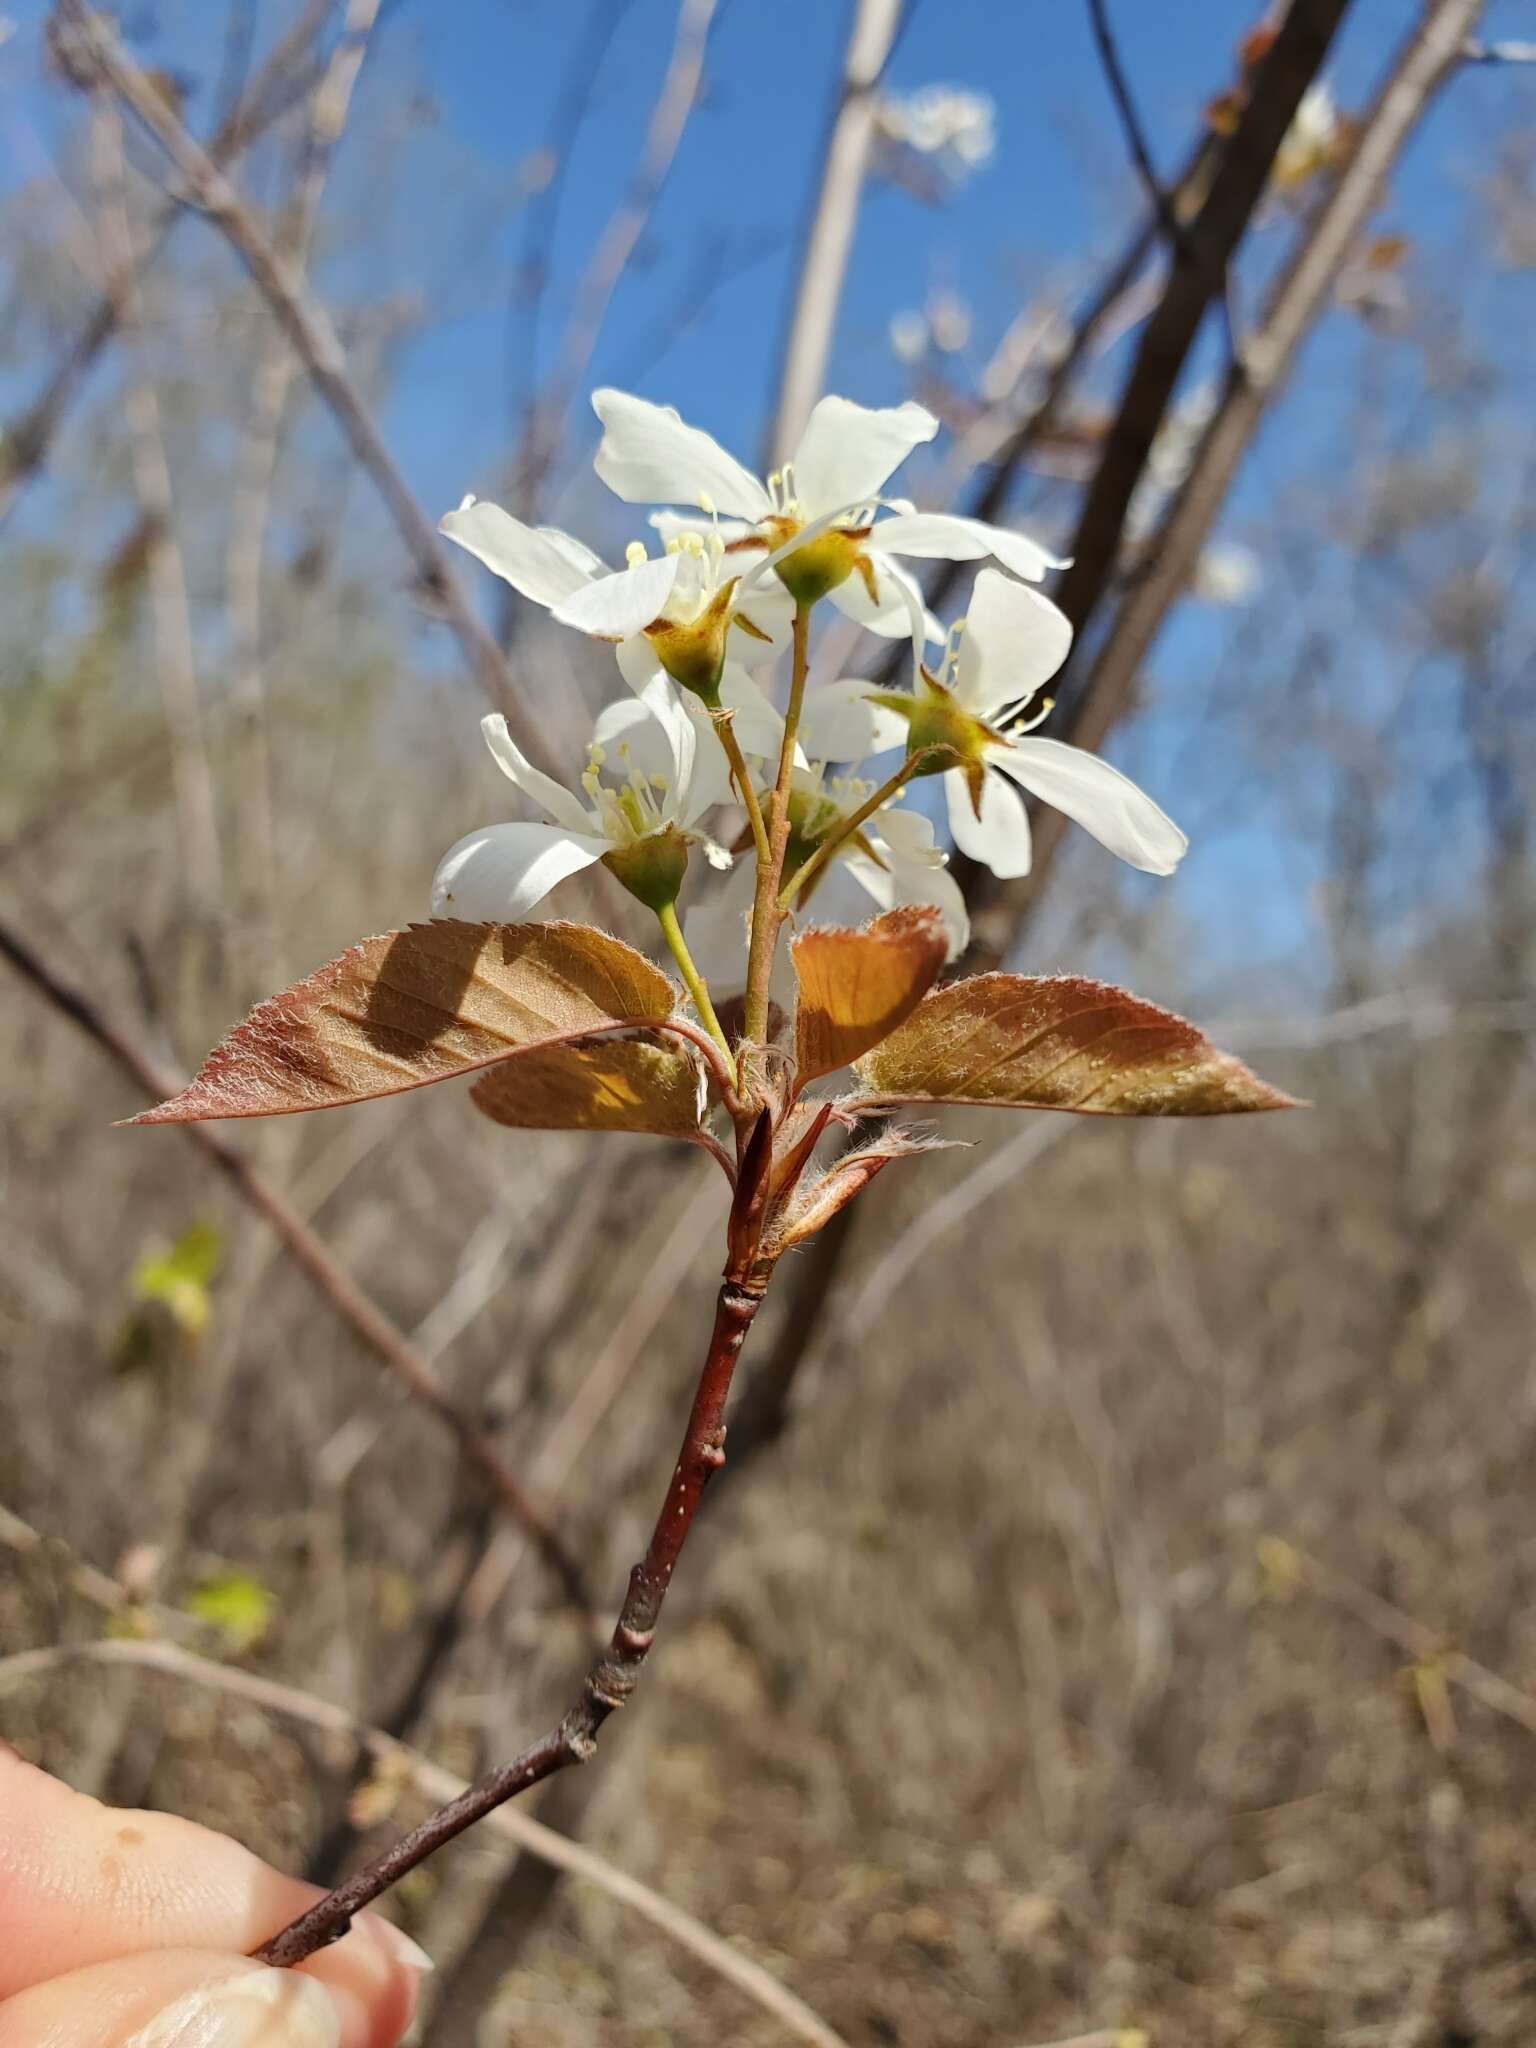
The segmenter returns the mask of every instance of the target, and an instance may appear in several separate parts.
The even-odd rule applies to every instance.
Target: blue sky
[[[428,316],[399,363],[386,423],[416,491],[434,509],[494,488],[515,421],[519,379],[509,372],[509,286],[525,229],[520,193],[595,20],[621,15],[591,79],[586,113],[564,176],[540,337],[540,374],[556,361],[573,283],[633,170],[677,19],[672,0],[454,0],[394,0],[364,74],[335,188],[343,231],[320,271],[331,304],[389,287],[418,295]],[[996,104],[997,152],[940,208],[881,184],[865,196],[828,382],[866,403],[891,402],[910,388],[887,340],[890,317],[946,286],[970,305],[979,360],[1023,302],[1045,289],[1069,296],[1123,233],[1139,198],[1081,0],[916,0],[889,74],[898,92],[937,82],[990,93]],[[848,16],[840,0],[721,0],[709,46],[706,88],[634,263],[613,300],[587,382],[620,381],[681,409],[752,461],[759,452],[798,244]],[[1158,163],[1171,169],[1187,150],[1205,100],[1231,77],[1233,48],[1257,10],[1225,0],[1110,0],[1121,51]],[[1461,233],[1468,187],[1487,167],[1486,135],[1536,100],[1536,72],[1469,69],[1442,97],[1397,174],[1381,223],[1434,246]],[[1329,464],[1343,406],[1353,401],[1367,345],[1354,320],[1332,316],[1309,346],[1302,373],[1253,452],[1226,514],[1238,533],[1287,488]],[[186,71],[194,120],[206,122],[224,7],[201,0],[126,0],[120,13],[142,56]],[[1250,938],[1281,948],[1294,933],[1306,862],[1241,832],[1185,871],[1194,892],[1234,887],[1234,867],[1252,866]],[[1136,760],[1176,762],[1183,744],[1177,681],[1222,661],[1231,618],[1189,603],[1177,611],[1154,656],[1167,708],[1136,737]],[[1418,11],[1418,0],[1358,0],[1326,73],[1343,107],[1359,104]],[[38,0],[10,1],[21,32],[0,53],[0,107],[19,107],[44,142],[55,141],[76,110],[37,80]],[[553,507],[600,545],[620,543],[634,522],[601,501],[584,466],[589,417],[581,406]],[[1530,326],[1529,289],[1481,267],[1479,323],[1513,351]],[[1531,34],[1529,0],[1491,0],[1486,33]],[[668,337],[710,251],[719,262],[691,326]],[[432,118],[400,144],[402,98],[425,83]],[[384,235],[347,236],[347,215],[388,219]],[[288,0],[259,10],[267,34],[292,15]],[[1128,361],[1128,345],[1102,369],[1108,397]],[[1048,529],[1071,509],[1060,492],[1040,509]],[[1261,257],[1284,247],[1278,230],[1260,241]]]

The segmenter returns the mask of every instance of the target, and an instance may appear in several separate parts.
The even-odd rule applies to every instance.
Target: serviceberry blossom
[[[440,862],[432,886],[432,915],[474,921],[515,922],[523,918],[562,880],[604,860],[629,887],[660,865],[672,875],[671,896],[681,880],[689,841],[700,843],[713,865],[728,866],[731,858],[697,829],[699,819],[727,793],[723,763],[699,747],[699,733],[669,690],[656,690],[647,697],[610,706],[597,720],[579,795],[529,763],[512,739],[502,715],[488,715],[480,724],[487,744],[501,771],[544,811],[549,822],[509,822],[483,827],[460,840]]]
[[[901,564],[905,559],[995,560],[1018,576],[1034,582],[1063,563],[1030,538],[980,520],[915,510],[909,502],[883,496],[888,479],[915,448],[934,438],[939,422],[912,400],[894,408],[868,409],[840,397],[826,396],[814,407],[792,459],[765,481],[752,475],[705,432],[684,422],[675,411],[612,389],[596,391],[592,401],[605,430],[594,464],[600,477],[624,502],[695,508],[704,518],[659,511],[651,522],[667,537],[716,535],[725,563],[743,568],[734,602],[751,612],[770,572],[802,603],[825,597],[857,623],[893,638],[923,629],[918,587]],[[555,613],[576,623],[610,600],[595,587]],[[631,617],[640,601],[614,589],[614,608]],[[652,565],[637,563],[622,576],[644,576]]]
[[[1029,708],[1066,658],[1073,634],[1067,617],[1044,596],[990,569],[977,578],[968,618],[954,625],[937,673],[923,668],[913,692],[869,692],[869,721],[859,730],[858,693],[845,682],[808,695],[802,731],[808,747],[863,740],[861,751],[876,752],[904,736],[908,754],[930,757],[917,774],[942,773],[951,831],[960,849],[1004,879],[1023,876],[1031,866],[1031,833],[1020,789],[1066,813],[1126,863],[1160,876],[1173,872],[1187,847],[1186,835],[1133,782],[1097,756],[1054,740],[1029,736],[1052,708],[1051,701]]]

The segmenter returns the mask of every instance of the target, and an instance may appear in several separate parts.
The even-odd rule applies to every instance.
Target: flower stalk
[[[766,1039],[769,991],[775,949],[783,915],[777,900],[790,833],[789,799],[798,731],[809,670],[809,605],[797,603],[793,624],[791,681],[776,781],[771,799],[768,859],[759,861],[752,916],[745,998],[745,1032],[749,1041],[760,1042]]]
[[[662,933],[702,1023],[722,1055],[733,1083],[738,1079],[734,1054],[715,1011],[707,984],[697,967],[688,948],[678,919],[675,900],[657,908],[655,913]]]
[[[839,825],[795,872],[781,890],[778,899],[778,910],[782,914],[788,911],[795,900],[823,870],[840,849],[853,839],[860,829],[920,771],[949,750],[942,747],[927,747],[915,751],[854,811],[846,816]]]

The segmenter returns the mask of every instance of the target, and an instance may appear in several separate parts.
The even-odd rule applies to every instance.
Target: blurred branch
[[[1206,199],[1183,235],[1160,300],[1149,319],[1070,550],[1073,561],[1055,595],[1079,630],[1109,589],[1132,493],[1144,470],[1151,444],[1208,306],[1266,184],[1272,162],[1301,98],[1319,69],[1349,0],[1294,0],[1259,71],[1237,129],[1222,142],[1197,144],[1179,186],[1192,186],[1211,169]],[[754,1448],[783,1431],[794,1381],[815,1344],[847,1255],[854,1211],[848,1209],[821,1235],[796,1270],[796,1289],[773,1349],[757,1373],[743,1410],[751,1409],[749,1439]],[[1132,285],[1156,233],[1155,220],[1138,231],[1079,317],[1074,338],[1034,412],[1019,428],[971,510],[975,516],[996,517],[1004,505],[1012,472],[1054,409],[1094,335]],[[1005,953],[1023,910],[1011,911],[1004,944],[982,938],[979,927],[1003,922],[991,904],[1006,894],[987,873],[970,868],[966,876],[973,917],[973,954],[983,966]],[[1040,817],[1032,882],[1036,891],[1060,837],[1051,827],[1060,814],[1045,811]],[[942,572],[925,594],[930,604],[939,602],[953,577]],[[1083,745],[1075,730],[1063,736]]]
[[[213,917],[220,902],[221,861],[212,773],[204,736],[185,560],[175,530],[173,493],[158,396],[152,375],[137,277],[138,264],[129,216],[122,122],[115,105],[103,91],[92,93],[91,139],[102,277],[128,345],[129,365],[122,409],[129,434],[134,487],[144,531],[144,571],[149,593],[155,669],[169,743],[178,828],[177,893],[204,917]]]
[[[1176,247],[1163,296],[1146,325],[1070,547],[1071,562],[1053,595],[1079,631],[1104,597],[1117,562],[1130,503],[1209,306],[1220,293],[1231,259],[1269,180],[1272,164],[1303,95],[1320,69],[1350,0],[1293,0],[1259,69],[1240,122],[1216,155],[1208,195]]]
[[[432,1800],[449,1801],[465,1792],[465,1782],[428,1758],[314,1694],[214,1661],[165,1642],[110,1639],[23,1651],[0,1659],[0,1689],[83,1663],[156,1672],[183,1683],[198,1685],[355,1743],[387,1770],[399,1770],[411,1787]],[[813,2048],[846,2048],[846,2043],[771,1974],[678,1906],[589,1850],[516,1810],[505,1807],[486,1817],[493,1830],[534,1856],[587,1883],[644,1918]]]
[[[328,315],[264,234],[229,180],[85,0],[57,0],[56,22],[66,24],[68,33],[57,38],[73,74],[87,80],[98,77],[113,89],[171,159],[198,205],[228,239],[295,348],[307,372],[384,501],[413,560],[422,589],[440,605],[488,699],[506,715],[524,750],[537,759],[543,754],[542,737],[521,704],[502,650],[463,592],[435,528],[418,503],[349,374],[342,344]]]
[[[1432,0],[1359,124],[1355,149],[1326,202],[1309,225],[1269,298],[1265,316],[1246,341],[1242,369],[1229,374],[1221,402],[1204,435],[1190,473],[1149,548],[1147,569],[1127,595],[1082,681],[1070,693],[1070,716],[1060,737],[1076,747],[1097,752],[1129,705],[1142,662],[1171,608],[1189,581],[1236,471],[1305,334],[1327,304],[1337,278],[1379,198],[1387,174],[1438,89],[1455,70],[1460,43],[1481,12],[1482,0]],[[1165,325],[1157,314],[1148,329],[1097,479],[1073,542],[1074,565],[1063,577],[1057,596],[1078,627],[1101,599],[1112,570],[1125,511],[1152,439],[1142,408],[1150,392],[1172,393],[1160,347]],[[982,964],[1004,957],[1048,877],[1067,822],[1062,814],[1042,809],[1036,819],[1034,867],[1022,882],[998,885],[989,875],[976,878],[972,894],[975,959]],[[1257,105],[1284,40],[1283,29],[1254,90]],[[1286,98],[1307,83],[1285,72]],[[1108,541],[1104,521],[1116,507],[1116,539]],[[1219,172],[1210,204],[1226,182]]]
[[[1171,250],[1179,248],[1184,236],[1168,193],[1152,161],[1141,120],[1122,65],[1107,14],[1107,0],[1088,0],[1089,17],[1105,75],[1136,170],[1150,201],[1152,211]]]
[[[570,1401],[542,1445],[529,1479],[537,1498],[556,1503],[599,1424],[641,1360],[698,1251],[707,1222],[719,1210],[719,1189],[711,1174],[678,1211],[676,1220]],[[525,1547],[521,1532],[499,1529],[464,1591],[462,1633],[471,1633],[483,1623],[504,1592]]]
[[[489,1484],[501,1508],[524,1527],[573,1608],[590,1622],[593,1608],[582,1571],[538,1507],[474,1421],[459,1408],[391,1320],[336,1261],[327,1247],[235,1147],[203,1123],[183,1126],[188,1138],[220,1168],[245,1203],[267,1222],[330,1305],[401,1382],[410,1396],[437,1416],[453,1433],[463,1454]],[[174,1092],[177,1083],[118,1029],[84,993],[67,985],[12,928],[0,922],[0,953],[44,999],[81,1030],[154,1100]]]
[[[855,0],[837,101],[830,123],[805,237],[794,302],[783,349],[780,383],[765,468],[789,458],[823,385],[874,131],[879,84],[902,21],[902,0]]]
[[[96,306],[37,397],[10,425],[0,430],[0,448],[4,448],[4,470],[0,477],[0,523],[8,516],[26,482],[40,470],[64,416],[94,362],[118,326],[118,291],[104,290]],[[318,70],[309,48],[329,12],[333,0],[309,0],[299,17],[274,47],[237,107],[220,126],[208,146],[210,158],[219,165],[229,165],[292,105]],[[151,262],[188,209],[178,197],[162,207],[139,266]],[[114,279],[118,288],[128,280]]]
[[[1284,1547],[1297,1568],[1303,1584],[1324,1599],[1336,1605],[1418,1662],[1435,1662],[1445,1679],[1460,1687],[1491,1710],[1536,1736],[1536,1696],[1513,1684],[1461,1652],[1447,1647],[1444,1637],[1351,1578],[1287,1542]]]
[[[272,484],[283,417],[296,358],[280,333],[263,321],[242,440],[235,462],[227,555],[230,615],[235,637],[235,672],[230,685],[245,759],[240,779],[242,836],[240,876],[254,886],[264,966],[272,980],[283,978],[276,934],[277,852],[272,816],[270,763],[266,732],[262,624],[262,586]],[[312,94],[298,170],[275,234],[275,251],[297,283],[305,278],[328,173],[347,120],[352,94],[375,24],[380,0],[348,0],[343,33]]]
[[[259,1960],[289,1968],[344,1935],[356,1914],[446,1844],[505,1803],[570,1767],[591,1761],[607,1719],[630,1700],[649,1656],[662,1610],[708,1483],[725,1462],[725,1413],[738,1356],[761,1304],[764,1282],[750,1277],[758,1246],[746,1204],[738,1192],[727,1271],[717,1298],[714,1324],[683,1439],[645,1554],[633,1568],[613,1635],[591,1664],[574,1701],[555,1728],[444,1805],[255,1951]],[[764,1111],[742,1160],[742,1187],[760,1197],[768,1118]]]
[[[1478,64],[1536,64],[1536,42],[1508,40],[1487,44],[1468,36],[1460,54],[1465,61]]]
[[[557,454],[569,409],[587,374],[612,296],[625,272],[666,181],[687,124],[698,100],[709,33],[718,0],[680,0],[674,46],[650,119],[641,158],[624,197],[607,224],[576,287],[573,308],[561,342],[558,370],[548,391],[537,399],[518,466],[517,498],[530,514]]]
[[[548,175],[526,205],[521,250],[512,271],[507,358],[510,417],[533,405],[538,373],[541,316],[553,264],[553,245],[561,200],[575,150],[576,139],[590,105],[603,60],[634,0],[591,0],[588,15],[562,83],[542,155],[548,164]]]

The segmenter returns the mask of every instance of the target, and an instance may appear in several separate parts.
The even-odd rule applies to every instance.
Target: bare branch
[[[672,54],[649,123],[641,158],[624,198],[606,226],[577,286],[573,309],[561,343],[559,368],[550,388],[536,403],[518,468],[517,496],[526,509],[532,511],[544,480],[557,455],[568,410],[584,380],[611,301],[661,193],[700,91],[706,47],[718,0],[681,0]]]
[[[1272,293],[1265,316],[1247,342],[1242,375],[1231,377],[1182,489],[1150,546],[1148,570],[1127,595],[1087,674],[1072,694],[1073,711],[1062,737],[1075,746],[1096,752],[1126,709],[1143,660],[1172,605],[1186,586],[1241,461],[1266,408],[1280,388],[1301,340],[1324,306],[1399,153],[1441,85],[1456,69],[1460,42],[1481,11],[1481,0],[1435,0],[1403,47],[1361,125],[1355,152]],[[1062,814],[1041,810],[1037,819],[1034,868],[1022,883],[993,886],[990,878],[978,879],[973,910],[977,961],[1003,958],[1029,905],[1038,899],[1064,833]],[[1094,491],[1074,542],[1075,566],[1065,574],[1059,597],[1069,613],[1096,598],[1102,586],[1078,574],[1091,553],[1107,577],[1115,549],[1105,551],[1093,500],[1106,494]],[[1138,378],[1133,372],[1120,419],[1137,413]],[[1131,416],[1125,434],[1137,448],[1146,440],[1145,422]],[[1105,457],[1105,468],[1121,465],[1119,421]]]
[[[145,569],[153,628],[154,663],[170,748],[180,845],[178,886],[203,915],[212,916],[220,901],[221,861],[212,774],[205,741],[185,562],[175,529],[173,495],[159,404],[145,341],[143,311],[137,280],[138,263],[129,219],[122,123],[115,105],[104,92],[93,93],[91,136],[102,275],[107,293],[115,298],[118,322],[129,344],[129,373],[122,407],[130,439],[134,486],[146,540]]]
[[[1342,1609],[1417,1661],[1437,1661],[1444,1677],[1492,1710],[1536,1736],[1536,1697],[1461,1652],[1448,1647],[1444,1637],[1351,1578],[1287,1543],[1284,1547],[1297,1566],[1303,1584]]]
[[[427,1757],[317,1695],[217,1662],[164,1642],[108,1639],[19,1652],[0,1659],[0,1689],[49,1675],[79,1663],[155,1672],[185,1684],[194,1684],[352,1741],[378,1762],[402,1768],[415,1788],[429,1798],[449,1802],[464,1793],[466,1783]],[[778,1980],[677,1905],[580,1844],[514,1809],[503,1808],[486,1817],[492,1829],[524,1851],[597,1889],[640,1915],[814,2048],[846,2048],[846,2043]]]
[[[770,464],[788,457],[823,386],[874,130],[878,88],[901,22],[901,0],[856,0],[837,101],[828,132],[819,180],[806,233],[795,299],[784,347],[779,391],[769,442]]]
[[[221,1170],[247,1205],[267,1221],[289,1252],[332,1307],[400,1381],[411,1397],[434,1413],[453,1433],[463,1454],[489,1484],[502,1510],[524,1527],[575,1610],[590,1621],[593,1609],[582,1571],[535,1503],[474,1421],[457,1406],[393,1322],[340,1266],[324,1243],[236,1148],[206,1124],[187,1124],[185,1133]],[[94,1041],[152,1099],[161,1099],[176,1082],[104,1016],[87,995],[65,983],[13,929],[0,922],[0,952],[42,996]]]
[[[66,412],[103,347],[118,330],[117,290],[108,288],[35,399],[0,434],[6,465],[0,480],[0,523],[8,516],[26,482],[39,472]],[[220,166],[230,164],[281,116],[306,87],[314,69],[308,50],[329,12],[331,0],[309,0],[303,12],[275,46],[240,102],[208,144],[210,157]],[[174,198],[161,209],[139,267],[158,254],[187,209]],[[113,280],[117,288],[129,280]]]
[[[1142,124],[1122,65],[1107,14],[1107,0],[1088,0],[1090,20],[1101,61],[1132,158],[1163,234],[1171,249],[1181,246],[1184,237],[1169,196],[1152,161]]]
[[[85,0],[58,0],[59,18],[69,26],[71,65],[85,76],[99,75],[164,149],[199,206],[226,236],[295,348],[307,372],[384,501],[413,560],[424,591],[440,604],[488,699],[506,715],[525,751],[542,756],[542,740],[522,707],[502,650],[463,592],[433,523],[421,508],[349,374],[343,346],[328,315],[265,236],[228,179]]]
[[[235,461],[227,560],[230,613],[235,635],[236,667],[230,686],[245,757],[241,778],[242,874],[255,885],[264,955],[273,980],[283,979],[275,916],[277,853],[271,801],[271,774],[266,737],[262,618],[263,571],[272,482],[281,426],[297,357],[279,332],[263,322],[242,443]],[[275,247],[296,281],[304,280],[330,165],[345,127],[353,91],[377,17],[379,0],[349,0],[342,36],[312,95],[299,168],[275,236]]]

